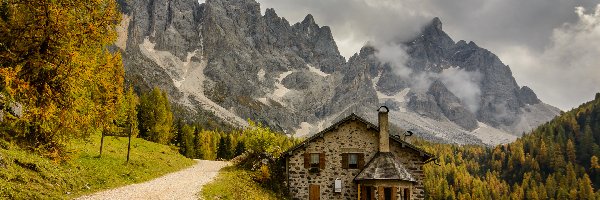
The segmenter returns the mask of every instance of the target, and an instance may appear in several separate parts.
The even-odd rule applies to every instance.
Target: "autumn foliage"
[[[516,200],[527,199],[600,199],[600,167],[598,159],[600,155],[600,93],[595,100],[584,104],[577,108],[565,113],[551,121],[546,123],[512,143],[498,146],[492,148],[477,146],[461,146],[445,144],[432,144],[425,142],[418,142],[430,152],[437,152],[439,166],[432,164],[425,165],[425,188],[428,199],[512,199]]]
[[[123,94],[123,79],[124,73],[120,54],[107,49],[116,39],[115,27],[121,17],[115,1],[107,0],[60,0],[56,1],[40,0],[1,0],[0,8],[0,92],[2,108],[5,114],[1,120],[0,137],[11,140],[51,156],[60,156],[61,151],[68,140],[72,138],[79,138],[114,127]],[[22,113],[18,115],[8,110],[11,105],[22,105]]]

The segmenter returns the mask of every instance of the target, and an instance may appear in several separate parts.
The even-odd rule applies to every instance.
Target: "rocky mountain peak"
[[[278,16],[273,8],[267,8],[265,11],[265,18],[271,19],[275,19],[275,18],[279,19],[279,16]]]
[[[317,26],[316,25],[314,18],[311,14],[308,14],[301,23],[305,25],[313,26]]]
[[[516,82],[509,67],[503,64],[498,57],[491,52],[479,46],[472,41],[468,42],[461,40],[456,43],[444,32],[439,18],[434,18],[430,23],[423,27],[422,32],[415,39],[405,43],[410,58],[407,63],[408,67],[412,69],[413,74],[427,74],[431,77],[440,78],[446,82],[433,83],[428,94],[413,93],[414,97],[409,98],[408,108],[418,113],[434,118],[444,116],[458,125],[468,130],[473,130],[477,127],[479,122],[510,132],[519,134],[532,128],[531,124],[523,126],[524,117],[533,116],[539,117],[545,115],[554,116],[558,113],[558,109],[542,104],[532,90],[526,87],[520,87]],[[536,110],[543,114],[537,114],[529,115],[530,107],[534,105],[540,107],[549,107]],[[389,91],[398,91],[403,88],[394,88],[393,84],[388,84]],[[384,77],[378,83],[393,83]],[[446,77],[449,73],[453,76],[464,76],[460,81],[455,77]],[[466,90],[473,93],[467,94],[463,92]],[[443,90],[442,84],[448,91]],[[548,117],[543,120],[552,118]]]
[[[530,88],[517,86],[508,67],[489,51],[462,40],[456,43],[443,31],[441,20],[437,17],[422,28],[422,32],[410,41],[401,41],[408,57],[405,64],[411,72],[410,76],[398,76],[393,65],[382,61],[376,56],[379,50],[374,45],[367,45],[347,61],[341,56],[329,26],[319,26],[310,13],[300,22],[291,24],[269,7],[263,16],[260,11],[260,4],[253,0],[207,0],[203,5],[194,0],[138,0],[129,2],[130,19],[126,49],[123,55],[128,82],[137,84],[138,91],[158,86],[167,92],[175,103],[192,110],[209,111],[230,124],[243,125],[248,118],[283,132],[303,135],[320,131],[330,123],[353,112],[370,119],[373,109],[383,104],[394,110],[390,117],[394,124],[432,138],[441,138],[460,143],[478,143],[474,131],[479,130],[481,124],[515,133],[515,124],[524,121],[536,125],[554,116],[549,105],[542,105]],[[536,121],[521,118],[528,113],[540,120]],[[518,125],[528,130],[530,124]],[[424,89],[415,89],[420,82]],[[528,110],[523,108],[536,105]]]
[[[414,41],[420,42],[418,41],[420,41],[425,43],[429,45],[433,45],[438,46],[442,48],[446,48],[450,46],[455,44],[455,43],[442,29],[442,24],[441,20],[437,17],[435,17],[425,26],[422,29],[421,35],[416,37]]]
[[[537,96],[534,92],[533,90],[526,86],[523,86],[519,91],[518,96],[522,103],[527,104],[533,105],[539,103],[541,103],[541,99],[540,101]]]
[[[239,16],[261,16],[260,5],[259,3],[253,0],[207,0],[205,3],[206,6],[210,8],[216,9],[216,11],[227,11],[224,13],[218,13],[221,14]]]
[[[431,22],[431,25],[430,26],[438,30],[442,30],[442,24],[441,20],[437,17],[434,17]]]
[[[475,48],[478,48],[479,47],[475,42],[471,41],[468,43],[468,46]]]

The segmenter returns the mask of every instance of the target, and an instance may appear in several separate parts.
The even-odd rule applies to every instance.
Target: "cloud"
[[[447,89],[455,95],[467,108],[467,109],[473,113],[477,113],[480,107],[481,95],[480,83],[483,77],[481,73],[477,71],[468,71],[458,68],[447,68],[440,73],[426,72],[420,72],[420,73],[411,75],[410,84],[411,82],[411,91],[417,93],[423,93],[427,92],[434,81],[441,81]]]
[[[481,91],[479,83],[480,83],[483,77],[482,74],[477,71],[467,71],[457,68],[449,68],[442,71],[439,75],[440,80],[448,89],[452,93],[462,101],[472,113],[477,113],[481,99]]]
[[[275,8],[278,14],[285,17],[292,23],[301,21],[308,13],[313,14],[320,25],[330,26],[343,56],[349,57],[359,50],[368,41],[372,41],[376,38],[382,40],[387,41],[393,38],[406,39],[417,33],[422,25],[428,22],[434,17],[440,17],[444,23],[445,30],[456,39],[472,40],[481,45],[492,49],[509,44],[521,44],[539,50],[546,46],[553,29],[565,23],[572,23],[577,21],[577,15],[571,11],[576,5],[590,8],[596,5],[598,0],[580,0],[576,1],[554,0],[455,0],[451,1],[445,0],[302,0],[258,0],[261,4],[263,11],[267,8]]]
[[[412,72],[412,69],[406,66],[406,64],[410,57],[406,52],[403,46],[399,44],[389,43],[372,42],[371,45],[377,50],[375,54],[376,58],[385,63],[389,63],[391,66],[393,72],[400,77],[404,79],[409,79]]]
[[[559,27],[553,30],[549,46],[539,53],[525,47],[515,47],[508,49],[508,53],[502,56],[510,59],[510,62],[526,67],[517,68],[515,76],[520,77],[528,85],[537,92],[540,98],[563,109],[569,109],[593,98],[596,92],[600,92],[600,45],[597,44],[600,39],[600,4],[598,4],[594,10],[588,12],[585,8],[581,7],[574,8],[579,20],[574,23],[566,23]]]
[[[599,67],[594,67],[594,55],[599,55],[593,45],[594,34],[592,21],[598,18],[595,11],[598,0],[580,0],[576,1],[562,0],[422,0],[258,0],[262,5],[262,9],[273,8],[282,16],[292,23],[301,21],[308,13],[314,14],[317,23],[331,27],[333,33],[341,54],[347,58],[357,52],[369,41],[378,41],[380,45],[392,41],[404,41],[418,33],[422,25],[428,22],[434,17],[440,17],[444,25],[444,29],[453,39],[472,41],[498,55],[502,61],[510,66],[518,83],[530,86],[543,101],[563,109],[571,108],[591,99],[595,93],[599,91],[597,87],[600,76],[594,77]],[[573,12],[575,6],[581,8]]]
[[[304,0],[300,1],[294,0],[259,0],[263,13],[266,8],[274,8],[279,15],[284,17],[291,23],[299,22],[309,13],[313,15],[317,23],[322,26],[330,26],[335,39],[342,55],[348,58],[356,52],[369,41],[390,41],[394,40],[401,41],[407,40],[419,32],[422,25],[428,22],[432,19],[431,15],[412,9],[414,5],[418,5],[419,0],[407,0],[403,1],[389,0]]]

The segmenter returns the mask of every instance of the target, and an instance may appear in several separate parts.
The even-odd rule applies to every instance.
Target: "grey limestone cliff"
[[[518,133],[532,125],[552,118],[558,110],[541,102],[530,88],[517,86],[508,66],[504,65],[495,55],[471,42],[460,41],[455,43],[442,29],[442,22],[437,18],[423,28],[422,34],[409,41],[398,41],[405,49],[410,58],[405,64],[413,71],[409,78],[395,74],[393,64],[384,62],[376,57],[378,48],[368,45],[346,61],[340,54],[329,27],[318,25],[312,15],[308,15],[300,22],[292,24],[276,14],[275,9],[266,9],[264,16],[260,10],[260,4],[252,0],[209,0],[201,4],[192,0],[137,0],[128,2],[125,8],[126,32],[119,37],[126,37],[126,45],[121,45],[125,63],[127,81],[134,84],[139,91],[158,86],[167,91],[172,101],[193,110],[208,110],[228,122],[237,126],[245,126],[245,118],[258,121],[280,131],[303,135],[319,131],[332,121],[353,112],[374,119],[371,113],[381,104],[388,105],[393,111],[392,122],[403,128],[414,130],[434,139],[452,138],[451,142],[468,143],[480,143],[475,136],[466,136],[477,130],[481,122],[511,133]],[[455,87],[442,76],[448,69],[480,75],[471,81],[480,91],[475,98],[465,99],[464,95],[457,94]],[[415,89],[414,81],[425,73],[431,82],[425,89]],[[536,116],[535,123],[523,123],[523,113],[537,112],[529,116]],[[538,105],[538,109],[525,109],[529,105]],[[438,129],[445,136],[435,136]]]

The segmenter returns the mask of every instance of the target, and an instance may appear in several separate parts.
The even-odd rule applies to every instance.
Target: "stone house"
[[[292,199],[307,199],[311,200],[330,199],[392,200],[411,199],[424,199],[425,195],[423,183],[423,165],[435,160],[434,156],[403,140],[398,136],[389,134],[387,107],[383,106],[378,110],[379,127],[358,116],[352,114],[322,131],[316,134],[284,153],[286,180],[287,188]]]

